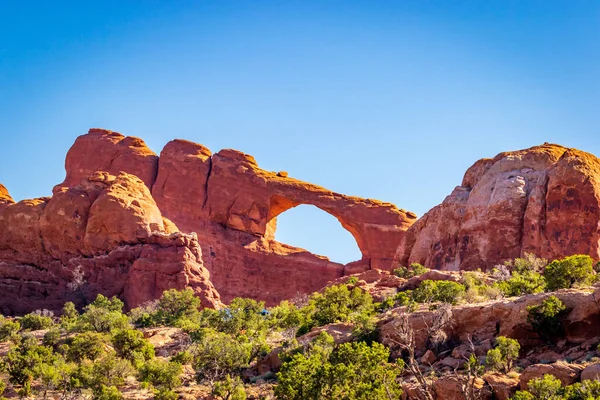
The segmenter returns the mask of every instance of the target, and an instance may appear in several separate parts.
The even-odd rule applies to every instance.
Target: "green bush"
[[[180,376],[183,371],[182,365],[175,362],[170,362],[154,359],[145,363],[140,369],[140,380],[150,384],[161,392],[169,392],[181,385],[181,381]],[[163,393],[163,396],[170,396]]]
[[[19,332],[21,328],[19,321],[10,320],[1,315],[0,316],[0,343],[8,339]]]
[[[61,334],[60,329],[56,327],[54,327],[49,330],[45,333],[42,341],[43,345],[51,347],[53,347],[57,346],[60,340]]]
[[[280,371],[277,375],[278,383],[274,390],[278,399],[294,400],[326,398],[386,400],[392,398],[400,398],[402,391],[396,377],[402,372],[401,364],[388,363],[389,349],[378,343],[374,343],[370,346],[363,342],[342,344],[334,351],[316,344],[304,353],[296,353],[286,362],[282,366]]]
[[[108,342],[108,338],[105,334],[97,332],[88,331],[86,332],[80,333],[71,338],[68,342],[67,357],[70,361],[80,362],[85,359],[93,361],[97,359],[106,352],[106,346]]]
[[[127,316],[122,313],[122,309],[124,305],[122,301],[115,297],[109,299],[104,296],[99,294],[94,302],[86,306],[84,313],[78,318],[76,330],[83,331],[92,330],[98,332],[108,332],[115,330],[125,329],[129,328],[129,324]]]
[[[455,305],[466,292],[465,286],[457,282],[439,280],[441,281],[425,280],[420,285],[420,286],[413,291],[413,297],[416,302],[422,303],[443,302]]]
[[[545,340],[551,341],[562,334],[563,328],[562,321],[564,317],[569,312],[561,300],[554,296],[550,296],[540,304],[527,307],[528,315],[527,320],[538,334]]]
[[[513,368],[514,362],[519,358],[520,345],[517,340],[502,336],[496,337],[496,347],[487,352],[486,361],[486,366],[491,369],[506,373],[507,373]]]
[[[346,285],[335,285],[327,288],[321,293],[316,293],[311,296],[308,305],[301,310],[305,313],[305,321],[298,334],[308,332],[312,327],[325,325],[338,322],[350,322],[356,319],[360,314],[371,315],[375,313],[375,307],[371,296],[368,292],[356,287],[351,289]]]
[[[157,305],[154,318],[157,324],[169,326],[178,326],[183,320],[192,320],[197,318],[199,314],[199,308],[201,304],[200,299],[195,296],[194,292],[190,287],[183,290],[172,289],[164,291]]]
[[[429,271],[429,269],[418,263],[413,263],[408,267],[401,266],[393,270],[393,273],[397,276],[403,278],[408,279],[412,277],[419,276]]]
[[[222,332],[217,332],[211,329],[205,328],[200,336],[199,340],[190,350],[193,357],[192,365],[196,374],[196,380],[200,383],[207,381],[214,382],[224,379],[228,375],[233,375],[241,371],[248,366],[251,359],[252,346],[247,343],[243,343],[237,340],[232,336]]]
[[[117,387],[113,386],[108,386],[102,385],[99,389],[95,390],[93,398],[95,400],[121,400],[125,398],[123,396]]]
[[[143,336],[142,332],[131,329],[127,329],[116,332],[112,337],[112,344],[118,356],[127,359],[135,365],[141,362],[154,358],[154,348]]]
[[[27,314],[20,319],[21,328],[24,330],[36,330],[47,329],[54,325],[53,318],[53,314],[47,310],[38,310],[34,312]]]
[[[547,290],[554,291],[559,289],[590,285],[596,280],[596,275],[593,264],[593,259],[587,255],[573,255],[560,260],[555,260],[546,267],[543,273],[547,283]]]
[[[13,384],[22,386],[22,393],[27,396],[30,393],[33,380],[39,378],[40,364],[51,364],[54,360],[51,348],[38,345],[38,341],[32,336],[23,336],[19,345],[11,349],[6,356],[4,360],[4,368],[9,377],[9,382]]]
[[[235,377],[233,378],[228,375],[222,381],[216,382],[212,391],[212,395],[220,399],[225,400],[246,400],[247,397],[245,392],[243,383],[239,377]]]

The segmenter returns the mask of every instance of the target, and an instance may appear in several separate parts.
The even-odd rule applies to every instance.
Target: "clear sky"
[[[389,201],[421,215],[439,202],[460,182],[465,169],[480,158],[549,141],[580,148],[600,156],[600,1],[578,1],[426,1],[159,1],[155,0],[45,1],[0,1],[0,180],[17,200],[50,194],[52,186],[64,179],[64,155],[76,137],[91,127],[102,127],[143,138],[157,154],[169,139],[183,138],[202,143],[212,149],[235,148],[254,155],[263,169],[288,171],[290,176],[322,185],[337,192]],[[280,216],[278,239],[346,262],[358,258],[356,243],[331,216],[305,205]]]

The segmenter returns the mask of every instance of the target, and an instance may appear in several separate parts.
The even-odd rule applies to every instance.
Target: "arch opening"
[[[277,216],[274,239],[282,243],[305,249],[315,254],[328,257],[331,261],[345,264],[362,259],[362,254],[356,241],[352,234],[341,225],[337,218],[313,205],[303,204],[288,209]]]

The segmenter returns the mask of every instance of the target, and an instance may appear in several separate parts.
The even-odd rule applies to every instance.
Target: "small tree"
[[[231,376],[227,375],[222,381],[216,382],[212,394],[218,398],[224,400],[246,400],[247,397],[244,388],[244,386],[240,378],[236,376],[232,378]]]
[[[545,374],[543,377],[530,380],[527,385],[528,389],[527,392],[519,391],[512,399],[523,400],[535,399],[538,400],[559,400],[563,399],[562,395],[564,392],[561,381],[557,378],[549,374]]]
[[[515,360],[519,358],[520,345],[517,340],[502,336],[496,337],[496,347],[488,351],[486,357],[486,366],[491,369],[507,373],[512,370]]]
[[[170,397],[177,398],[173,390],[182,384],[180,377],[183,371],[181,364],[174,362],[170,362],[154,359],[145,363],[140,369],[140,379],[141,381],[152,385],[157,391],[156,396],[162,399],[166,400]]]
[[[102,355],[106,353],[106,345],[108,341],[108,337],[104,334],[97,332],[89,332],[78,333],[68,341],[67,358],[72,361],[79,362],[85,359],[93,361],[97,359]]]
[[[563,320],[566,315],[569,312],[561,300],[554,296],[550,296],[540,304],[527,307],[528,315],[527,320],[540,337],[550,342],[563,333]]]
[[[215,383],[223,379],[228,375],[234,375],[248,366],[251,355],[251,346],[246,343],[241,343],[231,336],[221,332],[217,332],[210,329],[204,329],[198,342],[190,350],[193,356],[193,367],[196,373],[196,378],[199,383],[208,382],[210,386],[214,388]]]
[[[118,356],[127,359],[135,365],[154,358],[154,348],[143,336],[142,332],[131,329],[125,329],[114,334],[111,340],[114,348]]]
[[[10,320],[1,315],[0,316],[0,342],[5,341],[13,335],[17,334],[21,328],[19,321]]]
[[[393,270],[393,272],[397,277],[408,279],[412,277],[419,276],[429,271],[429,269],[418,263],[413,263],[408,267],[401,266]]]
[[[544,271],[544,276],[547,282],[547,289],[550,291],[577,286],[591,285],[596,279],[596,275],[593,264],[593,259],[587,255],[573,255],[560,260],[556,260],[549,264]]]
[[[91,330],[98,332],[109,332],[112,330],[125,329],[129,327],[128,317],[121,312],[124,305],[122,301],[115,297],[109,299],[104,296],[99,294],[94,302],[85,307],[85,311],[78,320],[76,329],[80,331]]]
[[[460,298],[466,291],[465,286],[457,282],[449,281],[440,281],[426,280],[421,283],[419,287],[414,290],[413,295],[414,300],[421,303],[442,302],[452,304],[456,304]]]
[[[164,291],[156,307],[155,319],[158,324],[170,326],[175,326],[179,322],[186,319],[194,319],[198,317],[199,312],[199,308],[201,304],[200,299],[195,296],[194,292],[190,287],[183,290],[172,289]]]
[[[33,312],[28,314],[27,314],[20,319],[21,328],[24,330],[38,330],[50,328],[54,324],[53,319],[53,313],[48,310],[37,310]]]

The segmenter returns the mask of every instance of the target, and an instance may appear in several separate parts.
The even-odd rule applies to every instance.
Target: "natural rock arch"
[[[351,234],[355,241],[362,255],[363,260],[370,258],[370,252],[367,243],[361,235],[361,231],[347,221],[334,207],[328,207],[320,202],[291,200],[292,199],[279,195],[274,195],[270,198],[269,205],[269,209],[267,215],[267,228],[265,234],[267,238],[271,239],[275,238],[276,225],[277,217],[290,209],[303,205],[308,205],[313,206],[330,215],[337,219],[343,228]]]
[[[355,235],[343,225],[341,220],[331,213],[312,204],[302,203],[287,207],[288,203],[284,209],[279,209],[276,203],[271,209],[275,215],[267,222],[267,238],[294,246],[299,246],[315,254],[328,257],[331,261],[344,264],[361,260],[363,256],[363,252]],[[311,233],[311,239],[319,239],[319,233],[323,231],[324,236],[320,237],[326,244],[334,241],[345,245],[343,254],[336,256],[329,252],[330,248],[322,248],[318,250],[310,244],[287,240],[282,236],[303,229],[309,229]]]

